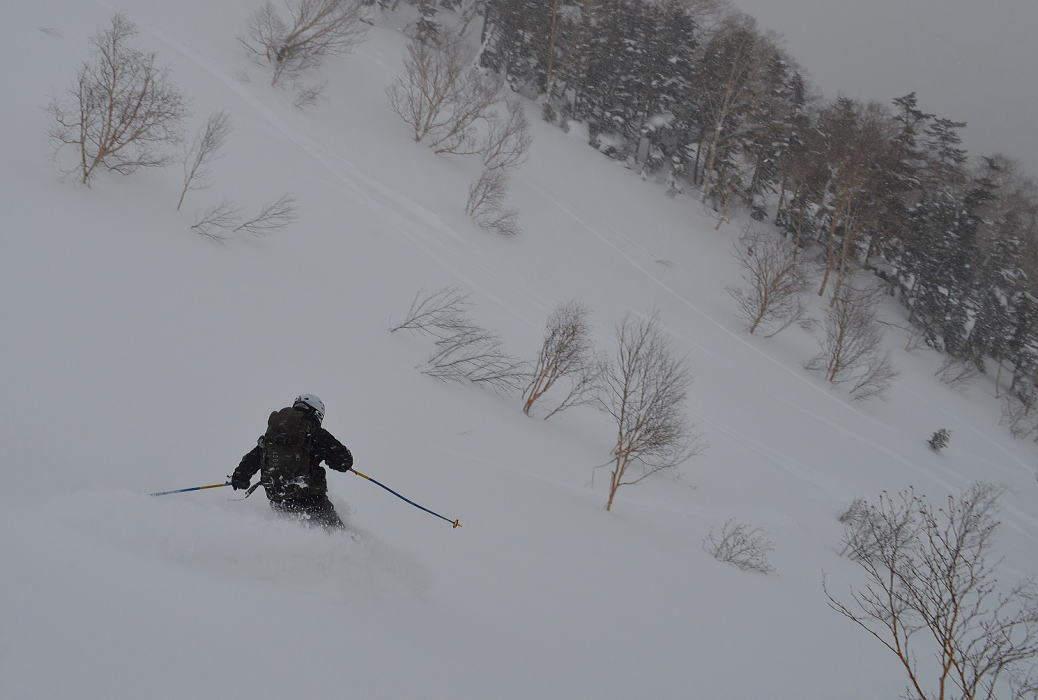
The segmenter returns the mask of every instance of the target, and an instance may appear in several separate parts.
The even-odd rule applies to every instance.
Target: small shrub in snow
[[[326,83],[322,82],[317,84],[310,85],[304,84],[299,84],[295,86],[296,95],[293,101],[293,105],[298,109],[303,110],[318,103],[323,95]]]
[[[844,535],[839,555],[854,559],[861,557],[871,557],[876,548],[875,535],[871,527],[869,504],[864,498],[855,498],[845,512],[839,516],[838,520],[844,527]]]
[[[927,442],[929,446],[933,451],[938,452],[947,446],[950,436],[950,431],[944,428],[941,428],[933,433]]]
[[[716,559],[733,565],[744,571],[751,571],[767,574],[772,572],[773,568],[767,559],[767,555],[774,550],[774,546],[761,529],[728,519],[724,524],[720,533],[716,535],[712,529],[703,544],[705,550]]]

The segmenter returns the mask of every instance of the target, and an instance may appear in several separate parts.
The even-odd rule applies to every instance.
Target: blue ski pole
[[[378,481],[354,469],[350,469],[356,474],[372,482],[410,504],[422,510],[451,524],[453,528],[462,527],[458,519],[451,520],[422,506],[418,504]]]

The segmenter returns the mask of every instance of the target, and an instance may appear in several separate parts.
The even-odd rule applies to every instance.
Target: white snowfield
[[[907,354],[897,330],[887,338],[901,377],[887,400],[857,405],[801,367],[817,350],[812,336],[797,326],[770,340],[747,335],[725,290],[739,274],[729,252],[741,224],[715,225],[695,196],[675,197],[587,147],[578,134],[546,125],[527,104],[535,139],[529,160],[512,178],[510,201],[520,212],[523,235],[509,240],[479,231],[463,212],[468,183],[479,173],[477,160],[433,155],[390,111],[384,91],[401,64],[406,41],[391,21],[380,23],[351,55],[328,61],[310,81],[328,81],[321,103],[302,111],[243,55],[235,39],[257,2],[124,0],[118,7],[141,28],[135,44],[155,53],[190,101],[192,131],[213,111],[227,110],[234,127],[209,189],[190,193],[178,213],[179,167],[98,178],[89,189],[60,174],[71,154],[49,159],[47,103],[67,90],[93,36],[113,12],[107,4],[45,0],[6,4],[0,12],[0,124],[6,140],[0,165],[0,442],[0,699],[371,698],[486,699],[665,698],[813,700],[895,698],[905,685],[894,657],[828,608],[821,587],[823,570],[838,593],[859,579],[854,565],[836,554],[842,529],[835,519],[853,499],[912,486],[936,500],[982,479],[1007,485],[998,545],[1005,582],[1038,573],[1038,450],[999,427],[998,402],[984,380],[959,394],[932,378],[941,358],[925,350]],[[518,398],[431,379],[416,370],[432,350],[428,338],[386,331],[402,318],[416,292],[450,285],[470,292],[476,317],[516,355],[535,360],[547,316],[559,303],[575,298],[591,308],[599,350],[612,351],[614,325],[627,313],[657,313],[695,376],[687,409],[707,448],[676,471],[621,490],[613,512],[605,512],[612,429],[604,414],[578,407],[547,421],[523,416]],[[228,487],[151,499],[148,492],[222,482],[263,430],[267,415],[302,391],[318,393],[328,406],[325,426],[353,450],[357,468],[464,526],[456,530],[354,475],[329,472],[329,491],[354,536],[307,530],[273,515],[260,492],[245,502]],[[287,192],[296,195],[301,219],[282,233],[215,244],[189,231],[195,213],[226,198],[251,211]],[[748,574],[714,560],[700,543],[730,517],[762,528],[775,543],[772,575]],[[924,441],[942,426],[952,431],[950,446],[936,455]]]

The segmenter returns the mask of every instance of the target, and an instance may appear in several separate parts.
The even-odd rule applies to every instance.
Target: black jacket
[[[310,496],[317,498],[326,495],[327,485],[325,471],[321,464],[322,460],[330,468],[344,473],[353,466],[353,458],[349,449],[323,428],[318,427],[312,441],[311,466],[308,491]],[[248,481],[262,467],[263,449],[263,437],[261,436],[253,449],[246,453],[232,475],[232,481]]]

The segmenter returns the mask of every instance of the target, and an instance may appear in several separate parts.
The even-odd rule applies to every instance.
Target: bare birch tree
[[[521,104],[515,100],[507,100],[505,106],[505,112],[503,116],[491,111],[485,117],[487,124],[485,137],[479,151],[485,168],[489,170],[510,170],[519,166],[524,162],[532,140],[527,120]]]
[[[702,178],[704,203],[710,195],[720,200],[731,196],[731,178],[726,176],[718,166],[732,146],[730,142],[735,134],[734,123],[736,115],[756,104],[766,93],[765,72],[769,61],[775,56],[777,49],[773,41],[759,31],[755,19],[743,13],[729,12],[718,24],[705,51],[702,81],[703,120],[698,149],[703,152]],[[694,172],[694,180],[699,178],[698,172]]]
[[[796,247],[790,242],[775,236],[747,230],[746,235],[735,246],[734,254],[742,269],[744,288],[729,288],[729,293],[737,302],[741,315],[749,324],[748,333],[752,334],[760,327],[770,328],[774,323],[779,326],[769,335],[775,335],[800,318],[803,312],[801,294],[805,288],[806,281],[799,264]]]
[[[208,188],[209,166],[218,157],[217,152],[226,142],[231,130],[231,124],[228,114],[222,111],[210,115],[205,125],[186,150],[183,165],[183,184],[177,206],[179,212],[188,191]]]
[[[367,26],[363,21],[363,4],[357,0],[288,0],[285,5],[288,15],[287,19],[283,18],[272,2],[267,2],[250,16],[246,32],[239,41],[253,56],[270,64],[273,68],[272,85],[276,85],[285,77],[294,77],[309,69],[317,67],[326,56],[345,53],[362,40]]]
[[[473,218],[482,229],[508,236],[517,235],[520,231],[517,211],[505,207],[505,198],[507,191],[506,171],[519,166],[524,161],[532,139],[525,116],[519,103],[514,101],[508,101],[505,117],[489,110],[485,116],[485,134],[477,151],[482,158],[484,167],[479,177],[470,185],[466,206],[466,213]]]
[[[77,148],[79,159],[78,171],[85,185],[100,165],[119,174],[130,174],[139,168],[162,166],[169,162],[169,154],[163,148],[179,141],[181,121],[186,112],[183,96],[171,83],[166,72],[155,66],[155,57],[130,46],[129,42],[137,33],[136,26],[121,14],[114,14],[108,27],[93,38],[94,56],[82,65],[66,101],[53,101],[48,109],[55,122],[49,134],[59,146],[70,145]]]
[[[415,142],[426,142],[436,153],[474,154],[478,152],[476,123],[485,119],[496,98],[499,82],[484,80],[472,66],[473,53],[457,35],[444,32],[440,41],[435,44],[411,41],[403,72],[387,90],[391,108],[412,129]]]
[[[500,211],[503,207],[507,190],[507,177],[501,169],[485,169],[481,171],[480,176],[470,185],[466,205],[466,213],[470,216],[478,219],[487,214]]]
[[[1003,590],[995,575],[996,563],[990,561],[997,527],[996,504],[1003,489],[979,482],[957,496],[949,496],[944,506],[936,508],[910,490],[894,495],[882,494],[877,502],[865,504],[852,523],[847,523],[845,551],[866,576],[863,584],[852,588],[849,600],[840,600],[822,583],[831,608],[861,628],[894,654],[909,679],[904,697],[920,700],[1023,698],[1033,680],[1034,659],[1038,653],[1038,610],[1034,586],[1027,582]]]
[[[837,275],[832,301],[839,298],[840,289],[854,270],[860,232],[867,229],[875,215],[874,210],[879,200],[875,192],[888,172],[883,167],[890,150],[887,132],[889,121],[885,107],[876,103],[860,104],[848,98],[840,98],[820,113],[817,130],[821,135],[823,153],[830,175],[827,195],[824,199],[828,220],[825,235],[825,269],[817,295],[823,296],[834,270]]]
[[[543,343],[529,383],[523,393],[523,412],[528,415],[535,402],[544,396],[561,380],[565,379],[569,381],[568,391],[557,406],[544,417],[546,419],[569,407],[591,401],[604,366],[594,358],[587,309],[578,302],[570,301],[559,306],[548,319]]]
[[[475,220],[481,229],[507,236],[519,235],[518,212],[505,206],[505,199],[507,192],[507,177],[502,169],[492,169],[484,168],[478,178],[470,184],[466,205],[466,213]]]
[[[615,362],[609,365],[603,377],[601,395],[598,400],[602,409],[614,419],[616,428],[616,441],[612,450],[612,467],[609,494],[606,509],[611,510],[618,490],[623,486],[633,485],[660,471],[675,467],[697,452],[698,448],[685,412],[685,403],[691,376],[685,360],[674,357],[669,342],[661,330],[656,315],[638,321],[629,315],[616,327],[617,353]],[[636,464],[638,474],[629,473]]]
[[[825,338],[820,342],[822,352],[808,363],[807,368],[813,370],[824,370],[827,382],[838,385],[849,384],[851,397],[858,400],[872,398],[885,392],[898,374],[890,362],[889,355],[882,349],[882,330],[876,319],[877,292],[870,290],[859,290],[845,284],[835,296],[826,316],[825,325]]]

